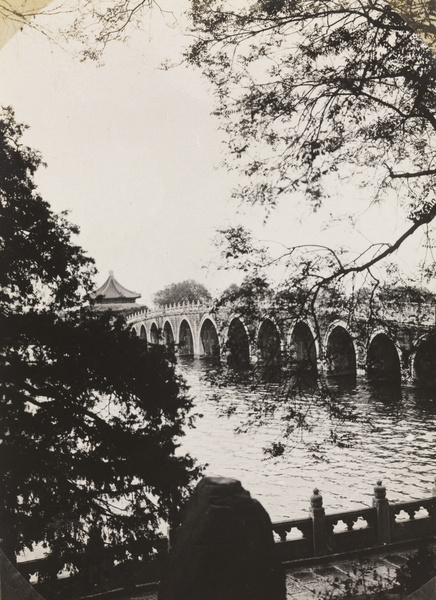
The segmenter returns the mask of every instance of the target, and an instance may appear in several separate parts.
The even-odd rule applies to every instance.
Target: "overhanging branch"
[[[384,259],[391,255],[417,230],[422,226],[431,222],[436,216],[436,204],[434,204],[429,211],[414,221],[412,226],[403,233],[394,243],[390,245],[382,252],[371,259],[360,265],[352,265],[346,266],[337,270],[328,277],[323,278],[322,283],[323,286],[336,279],[340,279],[349,274],[362,272],[367,270]]]

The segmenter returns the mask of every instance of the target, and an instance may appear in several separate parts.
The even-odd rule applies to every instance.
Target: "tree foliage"
[[[23,145],[21,139],[26,127],[16,122],[12,108],[3,109],[0,125],[0,138],[1,142],[0,165],[1,233],[0,298],[2,310],[6,314],[53,307],[64,309],[74,306],[83,299],[84,291],[90,287],[94,272],[93,262],[73,240],[73,236],[78,233],[78,228],[67,221],[65,213],[56,215],[38,194],[33,178],[37,168],[43,166],[42,158],[38,153]]]
[[[186,55],[188,62],[199,67],[214,87],[217,114],[228,144],[227,168],[238,170],[242,183],[234,195],[241,200],[273,211],[280,202],[297,203],[303,198],[315,212],[322,207],[329,209],[329,220],[357,222],[361,206],[348,199],[345,215],[335,212],[335,200],[344,184],[360,189],[368,199],[365,213],[376,204],[386,202],[405,224],[403,232],[396,239],[370,245],[362,251],[320,245],[315,238],[312,244],[299,246],[288,243],[273,252],[265,245],[256,244],[251,233],[238,226],[223,233],[223,257],[255,276],[280,267],[280,282],[277,289],[278,300],[286,296],[288,290],[298,291],[300,317],[311,313],[316,320],[316,308],[329,296],[338,298],[338,288],[349,299],[338,302],[343,306],[355,307],[364,297],[358,293],[358,285],[373,288],[373,296],[386,276],[393,283],[405,285],[397,268],[390,262],[401,245],[420,228],[429,228],[436,215],[435,187],[436,63],[431,52],[398,14],[387,4],[378,0],[331,0],[324,2],[313,0],[262,0],[238,6],[222,0],[203,1],[192,0],[190,14],[195,40]],[[434,262],[420,271],[430,280],[434,274]],[[383,272],[374,270],[383,262]]]
[[[30,26],[47,33],[48,29],[43,26],[39,19],[33,19],[40,12],[51,17],[60,13],[68,13],[73,16],[72,22],[62,33],[67,39],[78,41],[82,47],[81,54],[82,59],[101,60],[107,45],[117,41],[125,41],[129,36],[133,27],[143,28],[145,20],[151,19],[154,12],[164,18],[169,26],[175,26],[180,18],[180,12],[184,6],[175,6],[171,0],[160,2],[153,0],[108,0],[103,6],[86,0],[77,0],[70,4],[67,12],[63,4],[46,6],[48,0],[36,0],[25,7],[17,3],[0,3],[0,15],[13,31],[24,26]],[[436,32],[434,24],[435,9],[431,0],[390,0],[386,3],[403,18],[422,38],[434,50],[436,46]],[[210,10],[211,2],[196,2],[195,10]],[[273,11],[275,7],[279,7],[279,2],[268,2],[268,10]]]
[[[246,184],[239,189],[238,195],[251,203],[259,203],[274,207],[281,197],[292,202],[292,194],[301,189],[314,209],[328,200],[333,183],[350,177],[355,184],[367,186],[372,201],[386,198],[393,189],[398,194],[412,223],[421,225],[433,220],[435,208],[432,192],[436,171],[434,167],[435,91],[435,64],[432,54],[399,16],[387,5],[379,1],[353,2],[299,0],[295,2],[264,0],[234,11],[224,2],[192,2],[191,18],[197,39],[186,56],[190,62],[199,66],[214,85],[217,102],[216,112],[229,142],[228,168],[236,168],[246,177]]]
[[[435,65],[433,55],[397,13],[380,0],[263,0],[238,4],[220,0],[191,0],[190,16],[194,41],[185,55],[187,62],[202,69],[216,93],[216,113],[228,139],[227,169],[238,169],[242,183],[234,196],[272,211],[281,202],[292,202],[302,194],[313,209],[334,206],[332,199],[345,182],[364,189],[370,205],[389,201],[405,220],[404,231],[397,239],[370,246],[363,252],[351,252],[319,245],[294,246],[291,242],[278,253],[271,255],[239,227],[225,232],[223,255],[251,275],[250,281],[266,281],[264,273],[280,264],[283,274],[274,294],[269,294],[271,313],[278,319],[288,310],[286,321],[313,317],[319,333],[316,317],[320,304],[332,311],[349,310],[351,317],[365,299],[371,310],[382,282],[373,267],[384,261],[393,281],[400,281],[395,268],[387,262],[401,245],[420,228],[429,226],[436,215],[435,193]],[[140,22],[145,11],[153,6],[153,1],[134,3],[113,1],[101,11],[94,11],[92,2],[82,5],[92,11],[81,15],[73,26],[73,35],[81,38],[83,19],[94,18],[97,46],[91,47],[87,56],[97,59],[102,48],[112,39],[123,39],[132,21]],[[288,422],[301,422],[301,411],[293,404]],[[339,405],[326,402],[331,414],[343,414]],[[349,200],[349,215],[354,223],[357,207]],[[298,386],[286,386],[286,399]],[[425,269],[426,276],[434,276],[434,265]],[[357,287],[356,274],[361,274],[361,290]],[[329,395],[322,389],[319,397],[329,399]],[[181,301],[174,297],[161,303]],[[247,309],[254,304],[252,295]]]
[[[164,306],[174,304],[196,302],[206,302],[211,300],[211,294],[204,285],[195,281],[196,280],[189,279],[178,283],[174,283],[167,286],[154,294],[153,299],[156,304],[160,306]]]
[[[284,340],[301,322],[310,323],[314,336],[306,357],[300,357],[300,367],[314,360],[310,353],[315,343],[319,344],[319,362],[329,359],[323,346],[322,322],[325,318],[345,320],[351,329],[383,327],[385,299],[393,298],[398,315],[406,301],[417,295],[409,293],[423,274],[430,279],[434,276],[434,262],[421,270],[415,282],[408,281],[395,264],[395,253],[419,228],[428,231],[436,215],[435,184],[436,73],[434,56],[421,40],[389,5],[378,0],[295,0],[264,0],[240,4],[219,0],[192,0],[190,15],[194,40],[185,59],[202,70],[215,93],[215,113],[225,134],[227,149],[225,167],[238,173],[241,184],[234,194],[239,201],[265,207],[268,214],[284,203],[305,203],[314,211],[324,210],[330,221],[355,224],[361,212],[370,214],[373,206],[385,203],[405,227],[398,237],[367,246],[363,251],[353,248],[322,245],[317,238],[305,245],[292,244],[292,238],[279,245],[257,243],[250,232],[238,226],[223,232],[222,259],[249,274],[251,280],[266,279],[273,283],[267,313]],[[282,356],[283,373],[272,404],[252,407],[251,414],[261,421],[268,417],[268,412],[285,406],[286,438],[291,439],[297,429],[310,428],[317,418],[310,419],[324,407],[330,442],[347,445],[350,441],[339,424],[345,419],[359,420],[362,416],[340,398],[321,376],[311,392],[291,356]],[[337,199],[344,187],[358,191],[345,200],[337,211]],[[352,196],[367,197],[364,209]],[[243,305],[249,310],[257,304],[252,297]],[[258,323],[258,311],[252,310],[253,321]],[[396,326],[392,321],[386,330]]]
[[[191,404],[184,382],[176,375],[172,361],[160,351],[148,352],[142,341],[131,335],[123,318],[109,313],[96,313],[86,307],[86,296],[92,285],[93,263],[72,239],[78,229],[67,222],[66,215],[56,215],[38,194],[32,177],[41,163],[40,156],[22,144],[23,127],[16,123],[12,109],[6,109],[0,118],[0,251],[1,255],[0,338],[1,389],[0,394],[0,466],[2,482],[0,497],[0,535],[2,547],[11,558],[24,549],[41,542],[47,549],[55,572],[66,564],[76,566],[79,554],[87,545],[91,529],[100,531],[113,559],[122,560],[129,556],[148,556],[156,545],[162,520],[168,520],[186,495],[191,480],[199,472],[192,459],[177,452],[177,441],[191,421]]]

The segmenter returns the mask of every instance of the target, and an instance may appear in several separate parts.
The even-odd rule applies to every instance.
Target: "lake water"
[[[273,521],[307,517],[310,497],[314,487],[318,487],[323,496],[326,512],[336,512],[371,505],[374,485],[379,478],[387,488],[387,496],[391,502],[422,498],[431,495],[436,473],[436,391],[421,391],[414,389],[393,390],[389,388],[374,389],[363,380],[354,385],[344,385],[339,393],[341,402],[356,409],[362,418],[360,422],[348,422],[338,425],[338,431],[344,435],[354,435],[354,443],[347,448],[323,442],[330,429],[326,411],[315,403],[308,418],[314,427],[311,432],[291,436],[288,449],[282,457],[275,459],[266,459],[263,450],[271,441],[283,441],[282,433],[284,409],[270,415],[263,425],[250,428],[245,433],[234,433],[236,429],[247,416],[247,412],[260,404],[275,403],[277,390],[274,385],[259,385],[253,390],[248,385],[236,384],[221,388],[209,383],[207,376],[214,365],[206,360],[179,358],[179,368],[190,386],[190,393],[195,399],[195,410],[203,415],[181,441],[181,450],[190,452],[201,464],[208,463],[204,474],[237,478],[250,493],[263,504]],[[22,553],[19,560],[28,560],[41,557],[45,552],[40,546],[33,552]],[[236,410],[228,419],[222,412],[236,404]],[[316,442],[320,443],[322,452],[313,450]]]
[[[310,414],[313,430],[301,436],[299,432],[293,434],[288,443],[289,447],[282,457],[267,459],[262,449],[273,441],[283,441],[282,433],[284,409],[270,415],[264,424],[250,428],[247,432],[234,433],[246,413],[257,404],[273,401],[277,390],[272,386],[261,386],[253,390],[247,385],[233,384],[228,387],[216,387],[204,378],[211,366],[206,360],[180,359],[179,368],[190,386],[190,393],[195,399],[196,411],[204,415],[182,440],[182,450],[188,451],[202,463],[208,463],[205,474],[237,478],[250,493],[263,504],[273,521],[304,517],[308,514],[309,500],[315,486],[323,495],[326,512],[337,512],[371,505],[374,486],[379,478],[387,488],[387,496],[390,501],[396,502],[422,498],[431,495],[436,471],[436,394],[405,388],[401,390],[373,388],[364,379],[339,391],[341,402],[356,409],[360,417],[359,422],[349,422],[337,425],[341,435],[354,437],[353,443],[342,447],[323,441],[329,430],[328,414],[325,408],[312,407]],[[234,401],[237,410],[229,417],[221,415]],[[315,442],[320,443],[319,451],[314,451]]]

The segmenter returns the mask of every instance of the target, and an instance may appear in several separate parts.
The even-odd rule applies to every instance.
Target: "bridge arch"
[[[281,357],[281,341],[279,329],[272,319],[268,318],[265,318],[260,325],[257,334],[257,347],[259,355],[259,358],[264,365],[275,365],[280,363]]]
[[[211,316],[207,315],[203,317],[203,318],[200,324],[199,331],[199,337],[198,341],[199,353],[200,356],[215,357],[220,355],[220,346],[217,326],[214,320]]]
[[[231,316],[227,330],[225,341],[227,363],[229,367],[236,369],[245,369],[249,367],[250,363],[250,357],[251,353],[250,348],[249,333],[243,321],[237,316]]]
[[[290,367],[293,368],[297,367],[305,371],[316,373],[317,369],[317,363],[318,351],[316,338],[311,328],[307,322],[303,321],[298,321],[293,328],[291,332],[289,344],[289,357]]]
[[[156,321],[151,322],[150,331],[150,344],[154,345],[158,345],[160,341],[160,337],[158,325],[157,325]]]
[[[368,344],[366,362],[367,378],[374,381],[382,381],[401,382],[401,368],[400,353],[395,344],[384,330],[377,330],[372,334]]]
[[[140,327],[139,334],[139,338],[144,341],[147,346],[147,344],[148,342],[146,329],[144,324],[143,323]]]
[[[183,318],[180,324],[179,331],[178,353],[182,356],[194,356],[194,340],[192,331],[192,327],[187,318]]]
[[[416,351],[412,359],[412,374],[413,378],[418,384],[422,384],[430,386],[436,386],[436,335],[433,334],[422,337],[418,342]]]
[[[346,325],[343,321],[335,321],[330,326],[326,334],[325,351],[325,355],[328,373],[335,376],[350,375],[355,376],[357,371],[357,353],[353,339]]]
[[[173,328],[169,320],[166,320],[163,327],[163,336],[164,344],[167,346],[173,346],[175,341],[174,333]]]

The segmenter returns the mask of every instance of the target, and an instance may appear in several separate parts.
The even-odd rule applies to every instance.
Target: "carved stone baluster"
[[[325,511],[323,507],[323,499],[316,487],[310,499],[310,510],[313,522],[313,536],[314,556],[322,556],[328,553],[327,535],[325,515]]]
[[[298,528],[302,535],[303,539],[307,539],[310,537],[311,531],[311,526],[308,524],[303,524]]]
[[[373,507],[377,510],[377,519],[378,541],[381,544],[386,544],[391,542],[391,532],[390,513],[389,502],[386,497],[386,487],[382,485],[382,481],[378,481],[374,489]]]
[[[352,531],[356,520],[355,518],[349,518],[343,517],[342,519],[345,524],[346,524],[347,528],[348,531]]]
[[[417,511],[417,510],[412,508],[406,511],[408,515],[410,520],[414,520],[415,518],[415,514]]]

